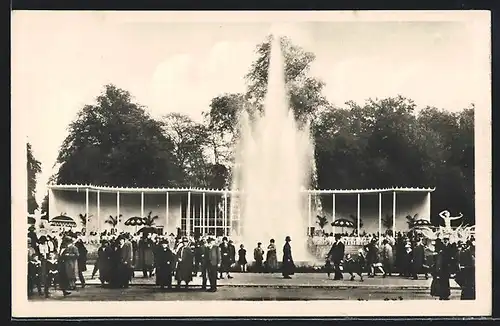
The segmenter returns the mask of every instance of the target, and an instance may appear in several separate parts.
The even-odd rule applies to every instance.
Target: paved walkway
[[[340,281],[327,278],[327,275],[323,273],[298,273],[294,275],[292,279],[283,279],[280,273],[269,274],[247,273],[232,273],[233,279],[225,279],[217,281],[219,286],[238,287],[262,287],[285,288],[292,288],[296,287],[305,288],[372,288],[400,289],[417,290],[429,289],[431,283],[431,279],[425,280],[422,275],[419,280],[413,280],[396,276],[384,278],[377,276],[373,278],[364,277],[364,282],[360,282],[358,277],[353,281],[349,281],[349,274],[344,274],[344,280]],[[144,278],[141,272],[136,272],[131,284],[140,286],[155,285],[155,275],[151,278]],[[97,274],[95,279],[91,279],[91,273],[94,266],[88,266],[88,270],[84,275],[89,285],[100,284]],[[194,277],[193,282],[189,284],[196,287],[201,285],[202,277]],[[450,280],[451,289],[460,289],[454,280]]]

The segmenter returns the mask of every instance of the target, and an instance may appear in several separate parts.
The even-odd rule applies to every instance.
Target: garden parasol
[[[60,215],[55,217],[50,220],[50,225],[53,226],[72,227],[76,227],[77,225],[73,218],[70,217],[63,214]]]
[[[341,227],[342,229],[342,234],[344,230],[343,229],[344,227],[353,228],[355,227],[354,223],[351,221],[347,219],[341,218],[342,219],[338,219],[331,223],[332,226],[335,227]]]
[[[124,223],[125,226],[140,226],[144,225],[144,218],[136,216],[135,216],[126,220]]]
[[[430,221],[423,219],[419,219],[421,220],[417,220],[412,223],[412,228],[425,227],[429,227],[433,225],[430,222]]]
[[[146,226],[142,227],[139,231],[138,229],[137,233],[145,233],[143,234],[151,233],[155,233],[157,232],[157,228],[152,226]]]

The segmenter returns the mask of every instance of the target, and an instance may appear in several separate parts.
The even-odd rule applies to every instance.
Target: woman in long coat
[[[64,297],[72,292],[68,291],[76,289],[76,280],[78,276],[78,264],[77,262],[79,254],[77,247],[73,244],[73,239],[69,237],[65,237],[63,241],[62,247],[63,247],[59,257],[59,275],[60,287],[63,292]]]
[[[382,262],[384,271],[385,271],[390,277],[393,269],[394,259],[392,246],[389,243],[387,239],[384,239],[382,243],[381,254]]]
[[[269,244],[267,248],[268,249],[266,257],[266,263],[267,271],[272,273],[273,272],[278,269],[277,256],[277,252],[276,248],[275,241],[274,239],[271,239]]]
[[[139,256],[139,263],[143,272],[143,277],[151,277],[153,272],[154,264],[154,243],[151,238],[151,234],[148,234],[147,237],[143,237],[143,238],[139,240],[138,246]]]
[[[77,247],[79,255],[77,260],[78,270],[78,275],[82,288],[86,287],[85,286],[85,279],[83,275],[83,272],[87,271],[87,266],[86,268],[87,260],[87,256],[88,252],[82,240],[80,239],[76,242],[75,246]]]
[[[182,243],[178,250],[176,255],[177,261],[176,274],[177,288],[180,288],[181,282],[185,282],[186,289],[192,280],[193,274],[192,276],[193,270],[193,254],[188,244],[188,239],[184,237],[182,240]]]
[[[161,289],[167,288],[170,289],[172,284],[172,276],[173,270],[175,263],[175,256],[173,252],[169,248],[167,240],[162,240],[159,245],[155,252],[156,281],[156,285],[159,285]]]
[[[285,279],[291,279],[290,275],[294,275],[295,267],[293,260],[291,248],[290,243],[291,239],[288,235],[285,240],[285,244],[283,248],[283,253],[282,270],[282,274]]]

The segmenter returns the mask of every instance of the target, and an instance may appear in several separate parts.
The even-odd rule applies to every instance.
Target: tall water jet
[[[263,113],[250,118],[246,112],[241,112],[239,124],[240,137],[237,147],[232,189],[240,192],[230,208],[238,209],[240,217],[239,237],[242,243],[249,248],[254,248],[259,241],[265,246],[271,239],[275,239],[278,251],[278,260],[281,260],[283,244],[286,236],[291,236],[293,256],[296,261],[307,261],[311,258],[307,250],[308,205],[307,196],[302,190],[310,188],[312,144],[308,124],[301,126],[297,124],[293,111],[289,108],[288,95],[285,84],[284,65],[279,38],[272,37],[267,89]]]

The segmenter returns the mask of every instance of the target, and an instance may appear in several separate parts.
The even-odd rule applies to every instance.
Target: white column
[[[308,237],[309,235],[309,231],[311,226],[312,212],[312,198],[311,193],[308,193],[308,221],[307,229],[306,231]]]
[[[382,225],[382,193],[380,193],[378,194],[379,204],[378,220],[379,238],[379,246],[381,243]]]
[[[118,190],[117,195],[117,200],[116,205],[117,205],[116,210],[116,214],[117,221],[116,230],[118,233],[119,229],[120,212],[120,193]]]
[[[165,196],[166,203],[165,214],[166,212],[165,218],[165,222],[164,233],[167,232],[168,234],[167,228],[168,230],[169,216],[169,194],[170,193],[166,192],[166,198]]]
[[[186,219],[186,235],[188,236],[190,235],[191,223],[191,192],[188,192],[187,206]]]
[[[97,231],[100,236],[101,231],[101,227],[100,212],[100,192],[101,191],[97,190],[97,195],[96,193],[97,199]]]
[[[48,194],[49,208],[48,212],[46,212],[48,215],[48,219],[50,222],[50,220],[56,213],[55,214],[56,206],[56,202],[54,192],[55,191],[51,188],[48,189]]]
[[[145,192],[141,191],[141,216],[142,218],[145,217],[144,212],[144,193]]]
[[[393,191],[393,208],[392,212],[393,216],[393,236],[395,236],[396,230],[396,193],[397,192]]]
[[[202,214],[201,218],[202,222],[202,235],[205,235],[206,217],[206,196],[205,192],[203,192],[202,197]]]
[[[430,222],[431,212],[431,192],[428,192],[427,195],[427,210],[426,214],[428,217]]]
[[[85,208],[85,212],[86,224],[88,223],[89,219],[89,190],[90,189],[86,188],[85,198],[86,198]],[[88,225],[86,225],[86,229],[88,229]],[[86,231],[87,233],[87,230]]]
[[[219,211],[218,210],[218,195],[214,197],[214,211],[215,221],[214,225],[215,227],[214,231],[215,233],[218,231],[216,231],[218,227],[217,222],[219,216],[218,215]],[[215,237],[215,234],[214,235]]]
[[[336,201],[335,194],[332,194],[332,222],[335,222],[336,216]],[[334,225],[333,228],[333,232],[335,236],[336,230],[336,229]]]
[[[228,224],[228,216],[227,207],[228,209],[227,201],[228,197],[227,196],[227,192],[224,192],[224,212],[223,217],[224,231],[223,233],[226,237],[228,234],[227,230]]]
[[[357,236],[360,237],[360,193],[358,193],[357,196]]]

